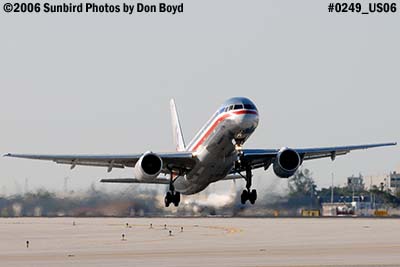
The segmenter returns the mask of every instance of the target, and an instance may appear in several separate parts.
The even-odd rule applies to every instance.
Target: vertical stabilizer
[[[172,122],[173,136],[177,151],[184,151],[185,149],[185,144],[181,127],[178,115],[176,108],[174,99],[171,99],[170,102],[171,116]]]

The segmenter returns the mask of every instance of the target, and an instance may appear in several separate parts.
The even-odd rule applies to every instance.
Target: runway
[[[1,218],[0,223],[0,266],[400,266],[400,219],[383,219],[287,218]],[[29,248],[25,242],[29,240]]]

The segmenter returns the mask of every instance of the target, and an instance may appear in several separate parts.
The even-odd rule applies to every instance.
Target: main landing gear
[[[180,200],[180,193],[175,191],[173,183],[174,182],[173,178],[173,174],[171,171],[171,175],[169,187],[169,192],[167,192],[165,198],[164,197],[164,202],[166,207],[169,207],[170,204],[173,203],[175,207],[178,207]]]
[[[164,201],[166,207],[169,207],[170,204],[173,203],[175,207],[178,207],[180,200],[180,193],[178,192],[172,191],[168,191],[166,195]]]
[[[251,204],[254,204],[257,198],[257,193],[255,189],[251,190],[250,190],[252,183],[252,176],[251,167],[249,166],[247,167],[246,168],[246,176],[244,177],[246,181],[246,189],[244,190],[243,191],[241,195],[241,203],[244,204],[245,204],[248,199]]]

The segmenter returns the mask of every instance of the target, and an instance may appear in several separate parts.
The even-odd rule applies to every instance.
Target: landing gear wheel
[[[169,191],[167,192],[164,200],[166,208],[167,206],[168,208],[170,204],[173,203],[175,207],[178,207],[180,200],[180,193],[175,191],[173,183],[174,183],[174,174],[171,169],[170,171],[170,175],[171,173],[169,184]]]
[[[175,192],[175,194],[173,196],[173,201],[172,201],[175,207],[178,207],[180,200],[180,194],[179,192]]]
[[[240,174],[246,181],[246,189],[244,190],[243,191],[241,195],[241,203],[244,204],[245,204],[248,199],[251,204],[254,204],[257,198],[257,193],[255,189],[254,189],[250,191],[250,190],[252,183],[252,173],[251,166],[247,165],[249,166],[246,166],[246,175],[244,176]]]
[[[169,207],[170,204],[173,203],[175,207],[178,207],[180,200],[180,193],[178,192],[174,192],[168,191],[170,192],[167,192],[165,197],[164,199],[165,207]]]
[[[243,190],[242,194],[241,195],[241,203],[243,204],[247,203],[246,202],[249,198],[249,194],[247,190]]]
[[[255,189],[254,189],[249,193],[248,197],[251,204],[254,204],[257,198],[257,193]]]
[[[171,192],[167,192],[165,198],[164,197],[164,202],[166,207],[170,207],[169,206],[172,201],[172,196]]]

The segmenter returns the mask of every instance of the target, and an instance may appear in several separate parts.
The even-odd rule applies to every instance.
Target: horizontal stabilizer
[[[129,183],[148,184],[169,184],[169,179],[166,177],[159,177],[153,180],[140,180],[136,178],[115,178],[101,179],[100,182],[105,183]],[[240,179],[244,178],[241,175],[237,174],[229,174],[224,178],[220,180],[233,180]]]
[[[236,173],[231,173],[233,174],[230,174],[220,180],[232,180],[243,179],[243,176],[240,175]]]
[[[136,178],[112,178],[110,179],[101,179],[100,182],[105,183],[130,183],[149,184],[169,184],[169,180],[165,178],[157,178],[153,180],[140,180]]]

